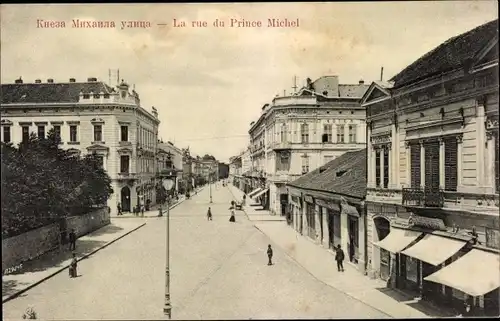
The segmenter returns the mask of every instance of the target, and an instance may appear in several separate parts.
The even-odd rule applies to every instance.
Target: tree
[[[87,213],[92,207],[103,205],[112,193],[111,180],[100,164],[95,155],[88,155],[81,159],[60,148],[60,140],[52,129],[45,138],[40,139],[33,134],[16,148],[11,144],[2,143],[1,148],[2,179],[1,183],[2,195],[1,203],[2,227],[2,238],[11,237],[25,232],[57,221],[67,216]]]

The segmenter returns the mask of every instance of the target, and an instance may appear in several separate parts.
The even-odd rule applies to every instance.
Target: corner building
[[[24,83],[22,79],[16,80],[14,84],[2,84],[1,112],[1,141],[17,144],[34,132],[40,137],[45,137],[47,132],[53,128],[62,140],[61,147],[72,152],[77,156],[94,153],[100,156],[104,168],[110,176],[114,193],[107,202],[112,211],[117,211],[117,205],[120,201],[123,211],[131,211],[133,207],[148,200],[155,204],[155,172],[156,164],[155,157],[159,120],[155,107],[150,113],[141,107],[139,95],[123,81],[114,88],[94,78],[88,78],[86,82],[78,82],[72,77],[68,82],[54,82],[53,78],[43,82],[38,79],[33,83]]]
[[[367,110],[368,138],[367,238],[369,275],[387,280],[389,286],[411,293],[423,299],[463,311],[464,304],[470,304],[474,315],[490,314],[497,315],[500,281],[498,131],[498,21],[493,21],[448,40],[410,65],[392,78],[390,83],[376,82],[371,84],[362,101]]]

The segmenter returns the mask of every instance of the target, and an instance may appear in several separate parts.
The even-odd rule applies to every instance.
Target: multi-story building
[[[183,151],[179,148],[174,145],[169,141],[165,143],[159,139],[157,147],[158,148],[157,155],[157,160],[158,164],[157,169],[159,176],[163,176],[160,173],[168,171],[175,176],[175,191],[179,191],[179,185],[182,179],[183,169]]]
[[[227,179],[229,176],[229,164],[227,164],[222,162],[218,162],[218,179]]]
[[[154,106],[151,113],[142,108],[138,93],[130,89],[128,84],[123,81],[114,88],[94,78],[88,78],[86,82],[77,82],[73,77],[67,82],[54,82],[53,78],[44,83],[38,79],[33,83],[24,83],[22,79],[16,80],[14,84],[1,84],[1,114],[2,138],[4,142],[18,143],[28,138],[31,132],[35,132],[39,137],[44,137],[51,128],[62,138],[61,147],[71,151],[78,155],[94,153],[100,156],[104,168],[110,176],[114,193],[108,201],[108,206],[114,211],[120,202],[124,211],[128,211],[139,202],[155,202],[155,157],[158,127],[159,123],[157,111]]]
[[[242,190],[244,189],[242,179],[243,181],[242,172],[242,156],[243,152],[238,155],[230,158],[229,169],[229,180],[233,185]]]
[[[265,184],[267,188],[259,194],[269,189],[270,209],[272,213],[284,215],[287,207],[289,198],[285,186],[287,182],[292,181],[328,162],[348,151],[358,150],[366,147],[366,135],[365,110],[360,103],[361,99],[368,87],[362,80],[357,84],[339,84],[339,76],[325,76],[313,81],[307,78],[307,85],[297,93],[289,96],[277,97],[270,104],[263,106],[260,118],[251,125],[250,133],[254,168],[265,173],[264,177],[268,180]]]
[[[370,275],[388,280],[391,286],[415,292],[418,296],[444,304],[463,306],[464,299],[476,310],[489,310],[498,312],[500,258],[498,136],[498,21],[496,20],[448,40],[410,65],[392,78],[390,83],[376,82],[371,84],[363,99],[363,105],[367,110],[368,133],[367,244]]]
[[[242,181],[242,190],[246,193],[250,193],[253,189],[252,188],[252,184],[253,182],[250,176],[250,175],[252,168],[252,163],[251,152],[249,147],[247,147],[243,153],[241,155],[241,159],[242,165],[241,169]]]

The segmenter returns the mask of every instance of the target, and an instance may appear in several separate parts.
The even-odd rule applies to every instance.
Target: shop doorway
[[[127,186],[126,186],[121,189],[121,201],[122,211],[125,212],[129,212],[131,211],[131,207],[130,188]]]
[[[348,233],[349,237],[348,248],[348,253],[350,262],[354,263],[358,263],[357,257],[358,255],[359,247],[359,231],[358,220],[356,217],[348,216]]]
[[[281,216],[285,216],[287,211],[288,205],[288,194],[280,194],[281,213]]]
[[[390,252],[380,247],[380,278],[387,281],[390,275]],[[390,223],[386,218],[382,217],[378,217],[374,219],[375,228],[377,235],[377,240],[374,241],[380,241],[384,239],[389,234],[390,230]]]

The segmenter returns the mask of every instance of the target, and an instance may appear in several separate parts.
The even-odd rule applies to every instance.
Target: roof
[[[470,59],[476,58],[476,56],[484,47],[488,45],[493,38],[498,36],[498,19],[482,25],[465,33],[454,37],[446,41],[411,64],[390,80],[395,82],[394,87],[400,87],[438,74],[448,72],[460,68],[464,63]]]
[[[369,84],[340,84],[339,87],[339,95],[340,97],[359,98],[363,97],[364,93],[368,90],[369,86]]]
[[[340,194],[358,198],[364,198],[366,194],[366,148],[362,150],[347,152],[335,159],[327,163],[323,166],[313,171],[302,176],[296,180],[287,184],[294,187]],[[336,175],[342,171],[346,172],[339,176]],[[321,173],[320,169],[326,169]]]
[[[303,92],[307,92],[318,95],[328,98],[361,98],[368,89],[370,84],[339,84],[338,76],[322,76],[311,83],[311,89],[306,86],[301,89],[298,94]],[[326,90],[326,96],[324,93]]]
[[[86,94],[91,93],[112,93],[114,89],[102,82],[86,82],[78,83],[29,83],[7,84],[2,84],[0,93],[1,99],[1,104],[28,103],[71,103],[78,102],[80,91]]]

